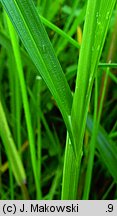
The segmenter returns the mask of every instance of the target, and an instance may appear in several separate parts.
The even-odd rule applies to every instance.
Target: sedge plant
[[[10,119],[6,120],[9,115],[9,111],[2,95],[1,94],[0,105],[0,133],[10,165],[4,169],[0,160],[0,171],[5,172],[8,168],[12,171],[17,183],[19,183],[23,192],[25,198],[29,198],[28,189],[29,185],[35,185],[35,192],[36,199],[52,199],[58,197],[64,200],[68,199],[70,200],[80,198],[78,191],[80,185],[80,181],[82,170],[82,162],[84,151],[84,139],[86,126],[92,136],[88,145],[89,155],[86,169],[84,187],[82,194],[82,199],[89,199],[90,195],[95,152],[98,151],[104,163],[113,179],[112,186],[117,182],[117,177],[115,167],[117,160],[116,154],[117,150],[115,143],[109,137],[100,125],[101,120],[102,106],[100,105],[98,117],[97,115],[98,101],[98,70],[105,67],[107,75],[116,83],[117,79],[111,72],[110,67],[117,68],[117,63],[100,63],[100,60],[113,11],[116,1],[102,0],[90,0],[86,1],[81,9],[77,12],[77,8],[81,1],[74,1],[70,14],[64,26],[63,30],[52,23],[53,18],[58,11],[53,9],[54,7],[58,8],[61,4],[59,0],[51,4],[49,9],[51,13],[47,12],[49,6],[46,1],[36,1],[36,6],[33,0],[27,0],[23,1],[17,0],[0,0],[5,11],[2,18],[5,26],[5,30],[1,27],[0,36],[0,42],[3,48],[9,49],[9,57],[9,61],[15,64],[15,70],[10,69],[9,63],[10,89],[13,93],[11,97],[11,109],[14,116],[13,123],[17,127],[13,129],[14,139],[12,138],[10,129],[8,123],[12,129],[10,123]],[[67,78],[61,66],[57,57],[61,54],[66,47],[67,42],[79,53],[79,58],[70,70],[70,80],[75,79],[75,90],[70,89]],[[62,116],[62,120],[66,127],[64,142],[66,139],[65,155],[57,132],[54,127],[53,134],[43,114],[51,111],[56,104]],[[23,164],[22,144],[26,136],[28,139],[27,144],[30,150],[27,154],[30,158],[25,165],[28,169],[29,173],[26,173]],[[82,43],[80,45],[76,40],[71,37],[77,29],[78,26],[84,22]],[[94,110],[94,119],[88,114],[89,106],[91,99],[94,81],[95,79]],[[14,189],[16,186],[13,178],[10,173],[11,185],[11,197],[14,197]],[[49,156],[46,154],[47,148],[50,156],[56,158],[58,164],[54,163],[52,165]],[[47,189],[45,184],[52,178],[52,183],[47,195],[45,194]],[[51,42],[48,36],[47,31],[51,34],[56,33]],[[50,163],[53,171],[49,172],[46,161]],[[116,136],[116,123],[111,133]],[[61,185],[58,196],[56,192],[58,185]],[[25,121],[21,124],[22,115],[25,115]],[[3,59],[5,59],[4,49],[1,53]],[[16,162],[16,166],[13,166],[12,156]],[[59,122],[60,125],[62,121],[58,118],[53,120]],[[103,102],[105,92],[103,90],[102,97]],[[11,77],[15,72],[15,80]],[[10,56],[11,51],[13,53],[12,60]],[[48,27],[46,32],[44,24]],[[2,71],[6,70],[2,65]],[[78,70],[74,74],[74,68]],[[26,123],[26,131],[23,130]],[[109,190],[104,196],[108,196]],[[1,193],[4,195],[5,188]],[[43,151],[45,151],[45,155],[43,157]],[[17,85],[13,84],[16,80]],[[47,109],[44,108],[47,103]],[[68,7],[66,10],[69,13]],[[6,30],[9,36],[6,35]],[[8,113],[5,117],[5,112]],[[8,147],[10,141],[10,148]],[[21,173],[17,172],[19,169]],[[44,186],[44,192],[42,192]],[[15,145],[16,140],[17,146]]]

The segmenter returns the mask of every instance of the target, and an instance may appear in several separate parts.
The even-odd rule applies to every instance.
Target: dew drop
[[[41,80],[42,79],[40,75],[39,77],[37,74],[36,79],[37,80]]]
[[[68,115],[69,122],[71,123],[71,115]]]
[[[101,24],[101,22],[97,21],[98,26],[102,25]]]
[[[109,18],[110,12],[108,11],[106,15],[106,19],[108,20]]]
[[[45,55],[47,53],[47,49],[45,45],[43,43],[42,47],[42,51]]]
[[[100,17],[99,16],[99,12],[96,13],[96,18]]]

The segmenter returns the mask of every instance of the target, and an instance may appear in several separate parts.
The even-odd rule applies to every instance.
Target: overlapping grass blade
[[[21,57],[23,61],[22,60],[23,66],[28,66],[26,65],[30,66],[30,70],[31,69],[36,72],[37,72],[37,68],[35,66],[26,52],[21,46],[20,49]],[[12,53],[13,52],[12,45],[10,40],[6,34],[0,31],[0,43],[4,48],[8,50]]]
[[[71,114],[72,99],[72,95],[64,74],[60,65],[56,57],[52,46],[50,42],[46,32],[42,24],[32,0],[26,0],[22,1],[18,0],[11,0],[7,1],[5,0],[1,0],[1,1],[5,8],[20,37],[24,45],[36,66],[39,72],[43,78],[55,99],[62,114],[71,138],[73,144],[73,138],[71,126],[69,119],[69,115]]]
[[[7,122],[3,107],[1,101],[0,102],[0,135],[3,141],[4,146],[9,160],[11,166],[15,177],[18,184],[21,185],[25,183],[26,181],[26,176],[25,171],[23,167],[23,165],[19,156],[19,154],[17,150],[13,139]]]
[[[88,105],[90,97],[92,87],[95,75],[99,61],[101,53],[105,39],[110,19],[114,5],[116,1],[114,0],[110,2],[110,1],[103,0],[99,2],[95,0],[93,3],[89,0],[88,3],[86,18],[85,27],[84,25],[83,40],[80,55],[78,69],[78,73],[76,83],[76,88],[73,103],[72,115],[72,119],[74,126],[74,131],[75,131],[77,135],[77,139],[78,141],[80,137],[78,133],[80,133],[81,137],[84,130],[88,108]],[[79,142],[78,149],[81,147]],[[92,12],[92,18],[89,16]],[[76,118],[77,120],[78,123],[76,123]],[[81,128],[81,130],[78,129]],[[80,87],[80,92],[79,90]],[[79,110],[78,112],[76,111]]]
[[[51,29],[58,33],[60,35],[64,38],[65,38],[66,41],[70,41],[68,42],[70,43],[76,47],[76,48],[80,48],[80,46],[77,41],[76,41],[66,33],[55,25],[46,19],[42,16],[40,14],[41,21],[47,26]]]
[[[37,196],[38,200],[40,198],[40,194],[39,181],[37,173],[37,165],[36,156],[35,143],[33,129],[31,119],[30,109],[29,107],[28,98],[25,81],[24,78],[23,70],[20,53],[19,49],[19,45],[16,33],[12,24],[7,15],[6,14],[6,18],[8,26],[8,27],[10,34],[12,44],[14,56],[14,60],[16,64],[16,71],[18,74],[18,81],[19,79],[22,95],[22,97],[24,109],[26,120],[28,135],[30,147],[31,157],[32,164],[35,181],[36,186],[37,190]]]
[[[89,197],[91,182],[93,166],[95,153],[95,146],[98,130],[101,117],[103,107],[103,103],[105,95],[107,83],[108,78],[108,74],[109,68],[107,68],[106,76],[104,82],[103,87],[104,85],[103,90],[103,92],[102,92],[100,100],[100,105],[98,110],[98,89],[97,76],[95,79],[95,91],[94,114],[94,125],[92,133],[92,135],[89,145],[89,159],[88,159],[86,175],[84,189],[83,199],[88,199]]]
[[[85,6],[84,4],[83,8],[79,13],[79,14],[75,19],[73,23],[73,24],[69,30],[69,25],[65,26],[68,27],[64,29],[67,33],[68,35],[72,37],[75,33],[78,26],[81,25],[82,21],[83,23],[85,13],[86,11],[86,5],[87,5],[85,1]],[[56,48],[57,46],[56,50],[57,50],[56,52],[57,56],[64,50],[67,43],[67,42],[64,38],[60,38],[60,39],[57,40],[59,41],[55,40],[54,44],[55,42],[57,43]],[[72,14],[70,17],[71,21],[73,19]],[[67,20],[68,22],[69,20],[69,19]],[[72,13],[74,10],[73,8],[73,10]]]
[[[117,184],[117,156],[116,151],[117,153],[117,147],[115,143],[110,139],[106,131],[100,126],[99,125],[98,135],[97,133],[97,138],[96,147],[100,154],[102,159],[103,160],[105,164],[108,169],[109,173],[111,174],[114,179],[114,180]],[[91,116],[89,115],[88,114],[87,121],[87,127],[90,133],[92,133],[93,125],[93,120]]]
[[[71,117],[72,127],[73,125],[73,131],[75,142],[75,147],[77,150],[77,157],[76,162],[72,163],[70,159],[75,157],[72,155],[74,151],[71,151],[71,146],[69,142],[67,142],[66,152],[63,177],[63,184],[62,199],[75,199],[77,195],[77,189],[79,176],[80,166],[82,155],[83,141],[86,123],[87,114],[88,110],[91,92],[94,79],[103,47],[107,31],[114,6],[116,1],[114,0],[110,1],[104,0],[99,1],[97,0],[89,0],[88,2],[85,22],[83,34],[83,40],[81,48],[80,53],[76,83],[75,92],[73,102]],[[74,176],[71,177],[68,172],[68,166],[70,173],[74,173]],[[74,192],[72,191],[75,187]]]
[[[99,62],[109,23],[113,8],[116,1],[114,0],[108,1],[110,0],[93,0],[88,0],[88,4],[84,29],[82,47],[81,47],[76,84],[75,95],[74,93],[73,107],[72,104],[72,96],[67,82],[65,78],[64,74],[54,53],[53,49],[46,33],[41,23],[32,0],[26,0],[22,1],[18,0],[0,0],[3,4],[22,41],[30,56],[47,85],[54,97],[57,103],[62,114],[68,130],[69,134],[67,138],[67,142],[66,147],[62,189],[62,199],[77,199],[77,191],[82,155],[82,151],[84,134],[86,123],[89,102],[93,83],[95,75]],[[61,48],[61,43],[57,49]],[[115,167],[112,171],[115,172]],[[73,153],[75,148],[75,154]]]

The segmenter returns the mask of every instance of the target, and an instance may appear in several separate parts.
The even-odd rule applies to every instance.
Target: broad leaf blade
[[[69,119],[69,115],[71,114],[72,99],[72,95],[64,74],[60,65],[59,62],[56,57],[52,46],[45,30],[42,24],[32,0],[26,0],[22,1],[18,0],[11,0],[7,1],[5,0],[1,0],[1,1],[5,8],[20,37],[31,58],[36,66],[39,72],[43,78],[55,99],[62,114],[68,130],[70,135],[71,140],[73,141],[71,126]]]

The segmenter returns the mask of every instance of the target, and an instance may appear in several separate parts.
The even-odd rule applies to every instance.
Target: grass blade
[[[37,199],[41,198],[40,197],[39,178],[38,180],[37,169],[36,153],[35,146],[35,142],[33,130],[31,119],[30,111],[29,107],[28,98],[26,87],[23,71],[21,59],[19,50],[19,46],[16,34],[13,26],[7,15],[6,14],[6,18],[10,35],[13,48],[14,55],[14,59],[16,63],[16,67],[21,88],[23,103],[24,109],[26,120],[28,135],[30,147],[31,157],[33,170],[35,181],[37,192]]]
[[[102,111],[103,107],[103,103],[106,90],[107,82],[108,78],[108,74],[109,68],[107,68],[106,77],[105,76],[103,91],[101,96],[99,110],[98,109],[98,90],[97,78],[95,78],[95,96],[94,113],[94,126],[91,139],[89,146],[91,147],[89,147],[90,151],[89,154],[89,158],[87,167],[85,183],[84,190],[83,199],[88,199],[89,197],[90,188],[91,182],[92,173],[94,160],[95,150],[96,136],[97,138],[98,129],[101,118]],[[96,111],[98,110],[98,112]]]
[[[30,59],[30,58],[27,54],[22,47],[20,47],[20,51],[23,62],[23,66],[25,66],[29,65],[32,70],[37,72],[37,69],[33,63]],[[12,53],[13,51],[10,39],[7,37],[9,36],[7,36],[2,32],[0,30],[0,44],[7,50]]]
[[[21,185],[25,183],[26,181],[26,175],[21,161],[14,142],[8,125],[7,122],[3,107],[1,103],[1,100],[0,102],[0,135],[3,141],[4,145],[5,148],[7,153],[8,153],[8,158],[10,162],[10,164],[12,168],[14,175],[18,184]]]
[[[66,33],[55,25],[46,19],[42,16],[40,14],[41,21],[47,26],[51,29],[53,30],[64,38],[66,38],[64,39],[70,42],[68,43],[70,43],[77,48],[80,48],[80,46],[77,41],[76,41]]]
[[[69,115],[71,114],[72,99],[72,95],[64,74],[58,61],[56,57],[52,46],[50,42],[46,32],[42,24],[32,0],[18,1],[20,0],[8,0],[10,1],[1,0],[1,1],[5,8],[22,41],[24,45],[36,66],[39,72],[46,83],[51,92],[55,99],[62,114],[71,138],[73,144],[73,138],[71,126],[69,119]],[[30,21],[29,19],[30,16]]]
[[[74,153],[71,150],[70,144],[71,143],[67,142],[66,153],[66,159],[64,164],[63,183],[62,199],[76,199],[77,195],[77,191],[79,176],[83,147],[83,140],[85,131],[86,121],[88,110],[91,93],[92,87],[94,80],[95,75],[98,65],[106,35],[109,23],[116,0],[109,1],[105,0],[97,1],[99,0],[89,0],[88,2],[85,22],[83,34],[83,40],[80,52],[78,68],[75,91],[73,102],[71,117],[72,126],[73,126],[74,141],[75,145],[75,149],[77,149],[77,158],[75,163],[70,164],[69,158],[74,158],[74,156],[69,155]],[[72,183],[67,170],[70,165],[69,173],[76,173],[77,169],[77,178],[74,174],[74,180],[72,176]],[[77,189],[72,194],[72,188],[71,184],[76,186],[73,186]],[[67,183],[67,190],[66,187],[66,181]]]
[[[117,184],[117,156],[116,151],[117,153],[117,147],[115,143],[110,139],[106,131],[100,126],[99,127],[97,137],[96,147],[98,150],[105,164],[108,169],[109,173],[111,174]],[[87,121],[87,127],[90,133],[92,133],[93,125],[93,120],[91,116],[89,115],[88,114]]]

